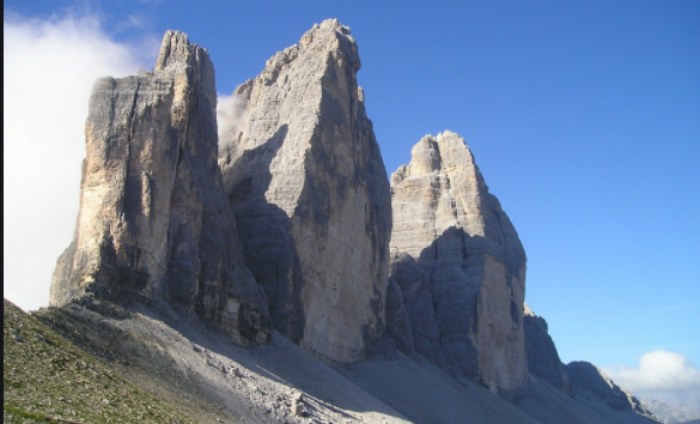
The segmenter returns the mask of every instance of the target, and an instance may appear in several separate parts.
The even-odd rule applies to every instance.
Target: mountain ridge
[[[239,122],[216,143],[214,68],[206,51],[175,30],[166,32],[154,73],[96,82],[86,127],[87,154],[81,186],[81,207],[74,241],[59,260],[52,286],[52,308],[36,314],[65,337],[97,355],[170,403],[181,401],[209,421],[215,414],[206,411],[221,404],[227,420],[246,422],[356,421],[361,422],[454,422],[468,414],[480,422],[566,423],[651,422],[635,398],[625,395],[592,365],[579,373],[579,365],[562,366],[544,322],[525,313],[525,251],[512,224],[484,180],[463,137],[448,131],[421,139],[412,151],[412,162],[396,171],[389,181],[355,75],[361,64],[351,31],[336,20],[326,20],[303,35],[299,43],[271,57],[261,75],[237,88]],[[187,385],[195,393],[178,397]]]

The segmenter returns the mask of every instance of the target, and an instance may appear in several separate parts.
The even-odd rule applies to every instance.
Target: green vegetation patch
[[[185,416],[129,382],[116,373],[54,332],[36,319],[5,300],[4,305],[3,373],[4,377],[4,423],[60,422],[65,423],[177,423],[182,424],[190,422]]]

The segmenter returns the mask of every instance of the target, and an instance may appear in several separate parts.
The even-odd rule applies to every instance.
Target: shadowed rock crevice
[[[409,314],[406,309],[404,304],[402,290],[396,281],[390,277],[387,291],[386,314],[387,323],[386,326],[388,336],[393,339],[398,350],[410,356],[414,356],[416,352],[413,331],[409,318]]]
[[[291,221],[287,214],[280,208],[267,200],[265,194],[273,178],[270,169],[271,163],[284,142],[288,131],[288,125],[282,125],[267,142],[253,149],[246,150],[236,159],[236,163],[229,167],[225,161],[221,163],[229,170],[225,175],[225,184],[238,227],[246,265],[265,290],[272,323],[275,329],[295,343],[299,343],[303,337],[304,315],[301,300],[301,292],[303,288],[299,260],[294,239],[290,235]]]

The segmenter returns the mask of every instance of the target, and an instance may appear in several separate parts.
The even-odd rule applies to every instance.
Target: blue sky
[[[358,43],[362,66],[357,78],[365,90],[368,116],[372,119],[388,173],[410,160],[410,148],[424,135],[450,129],[466,138],[493,194],[497,196],[516,227],[528,255],[527,302],[536,313],[545,317],[563,361],[585,359],[602,366],[636,366],[642,354],[662,350],[681,353],[700,366],[700,1],[604,1],[382,2],[233,2],[115,1],[102,4],[88,1],[5,1],[5,70],[39,68],[45,73],[61,68],[87,67],[88,63],[59,57],[47,63],[33,62],[7,52],[16,42],[6,36],[12,28],[60,24],[72,19],[85,41],[100,39],[100,49],[123,61],[130,71],[111,64],[114,73],[134,73],[136,66],[151,68],[164,30],[178,28],[209,51],[217,72],[217,91],[230,95],[237,85],[257,75],[272,54],[296,42],[313,24],[333,16],[349,27]],[[31,164],[46,143],[66,154],[77,164],[54,172],[43,166],[32,172],[45,174],[43,183],[64,174],[73,186],[63,235],[55,237],[62,248],[68,245],[77,208],[81,136],[88,96],[75,100],[78,132],[66,148],[51,136],[22,141],[20,132],[4,131],[5,189],[37,198],[8,161]],[[19,264],[35,251],[18,249],[5,256],[5,283],[37,268],[37,276],[20,284],[41,305],[58,251],[34,257],[22,268]],[[29,220],[25,208],[9,223],[29,246],[33,231],[16,222]],[[26,227],[31,228],[46,215],[60,215],[45,200]],[[4,87],[22,85],[21,93],[31,89],[4,75]],[[29,205],[30,201],[6,196],[4,204]],[[49,94],[37,93],[32,102],[48,102]],[[83,82],[88,93],[93,80],[87,75]],[[5,94],[5,108],[17,101]],[[5,247],[19,245],[5,235]],[[5,122],[21,120],[5,112]],[[6,287],[4,296],[19,296]],[[24,155],[27,161],[9,159]]]

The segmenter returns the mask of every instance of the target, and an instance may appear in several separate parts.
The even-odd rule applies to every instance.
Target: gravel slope
[[[172,422],[169,411],[178,411],[183,418],[175,418],[177,422],[259,424],[266,423],[342,423],[395,424],[399,423],[548,424],[650,424],[650,420],[634,414],[614,411],[605,404],[573,399],[544,382],[531,378],[527,387],[498,396],[475,384],[461,384],[421,357],[409,358],[401,354],[385,359],[364,360],[353,364],[324,363],[276,333],[270,345],[247,349],[239,348],[225,336],[202,326],[197,319],[186,311],[162,308],[155,311],[138,304],[125,308],[106,302],[91,301],[85,306],[72,304],[64,308],[41,309],[33,315],[71,342],[62,341],[59,349],[88,357],[81,349],[92,355],[87,369],[96,370],[89,377],[101,382],[96,386],[114,387],[114,383],[101,383],[102,379],[115,378],[129,387],[138,386],[141,391],[120,397],[95,391],[94,398],[86,409],[95,414],[106,408],[101,402],[102,398],[110,399],[110,404],[128,406],[129,418],[113,422],[148,422],[140,418],[145,406],[165,405],[158,411],[169,418],[153,422]],[[28,390],[37,390],[37,382],[28,375],[15,374],[13,382],[27,381]],[[304,412],[293,414],[292,407],[299,398]],[[5,345],[15,343],[6,323]],[[55,412],[65,419],[72,418],[68,408]],[[49,392],[42,392],[35,397],[39,403],[45,400]],[[108,422],[92,414],[94,418],[78,422]],[[27,351],[15,351],[14,358],[27,357]],[[52,331],[43,326],[43,335]],[[72,377],[71,381],[91,381]],[[23,403],[24,411],[34,412]],[[6,349],[6,375],[8,370]],[[8,381],[6,376],[6,401]]]

